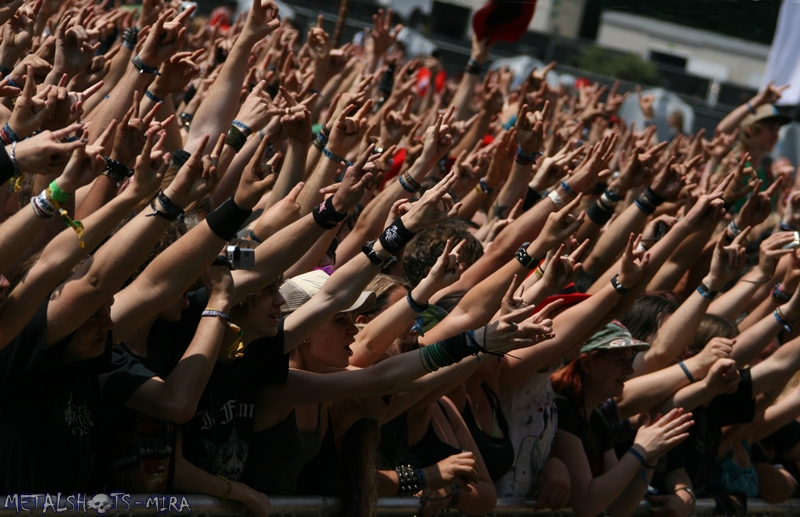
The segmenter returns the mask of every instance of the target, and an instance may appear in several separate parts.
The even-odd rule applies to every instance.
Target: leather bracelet
[[[617,274],[611,279],[611,283],[614,288],[620,295],[624,296],[628,294],[629,294],[629,289],[625,288],[619,281],[618,278],[619,274]]]
[[[159,76],[161,75],[157,68],[150,67],[144,63],[139,55],[136,55],[131,61],[134,66],[139,72],[141,74],[145,73],[154,75]]]

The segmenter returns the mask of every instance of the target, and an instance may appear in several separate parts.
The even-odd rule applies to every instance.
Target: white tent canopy
[[[673,131],[667,123],[668,116],[677,110],[683,113],[683,133],[690,133],[693,127],[694,113],[692,108],[675,94],[660,88],[643,91],[643,95],[653,95],[655,98],[653,106],[655,113],[656,136],[660,141],[669,140],[674,136]],[[623,103],[618,114],[628,123],[635,122],[638,129],[644,128],[644,117],[638,103],[637,95],[630,95]]]

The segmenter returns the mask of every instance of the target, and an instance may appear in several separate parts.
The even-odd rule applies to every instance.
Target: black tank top
[[[500,408],[499,400],[496,394],[485,385],[481,384],[483,390],[493,411],[499,428],[503,432],[503,437],[495,437],[479,428],[471,409],[471,405],[468,400],[462,415],[467,426],[479,450],[493,482],[497,482],[512,467],[515,457],[513,446],[509,436],[509,430],[507,422]]]
[[[241,481],[256,490],[269,495],[294,495],[297,489],[297,478],[304,465],[319,452],[323,438],[321,426],[321,405],[318,411],[318,426],[312,433],[302,434],[298,427],[294,410],[281,422],[270,428],[253,433],[250,443],[250,453],[242,475]]]
[[[419,462],[419,467],[424,468],[435,464],[448,457],[463,452],[460,448],[454,447],[446,443],[441,441],[437,435],[433,426],[433,416],[431,416],[431,420],[425,434],[419,442],[409,448],[409,452],[416,457]],[[444,407],[437,401],[442,410],[446,414]]]
[[[339,496],[339,475],[340,469],[339,454],[336,447],[333,426],[329,421],[327,432],[323,438],[318,453],[303,466],[297,478],[297,495],[308,495]]]

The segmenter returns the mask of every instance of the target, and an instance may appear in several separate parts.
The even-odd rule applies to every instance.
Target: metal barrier
[[[97,495],[37,494],[0,496],[0,517],[27,515],[71,514],[140,516],[159,515],[183,515],[216,517],[245,515],[246,511],[242,505],[233,501],[222,501],[213,497],[192,495],[133,495],[114,493]],[[334,498],[310,496],[306,497],[271,497],[271,517],[324,517],[338,514],[339,502]],[[535,500],[521,497],[516,498],[500,498],[492,515],[509,517],[514,516],[532,517],[537,516],[570,517],[575,516],[570,509],[556,512],[533,510]],[[787,517],[800,516],[800,498],[781,504],[770,504],[760,499],[749,499],[747,515],[768,517]],[[419,499],[411,497],[380,498],[375,516],[415,516],[419,509]],[[709,517],[714,514],[715,504],[712,499],[698,499],[694,514],[701,517]],[[643,500],[634,516],[652,516],[652,507]]]

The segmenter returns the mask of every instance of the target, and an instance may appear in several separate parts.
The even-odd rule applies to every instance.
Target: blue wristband
[[[348,167],[353,165],[353,163],[340,156],[335,154],[326,147],[322,149],[323,155],[328,158],[336,162],[345,164]]]
[[[162,103],[165,101],[148,90],[145,90],[145,96],[153,101],[157,103]]]
[[[578,194],[569,186],[565,180],[562,180],[560,183],[561,188],[569,195],[573,197],[577,197]]]
[[[689,370],[686,366],[683,361],[681,361],[677,363],[680,366],[690,383],[694,383],[696,381],[695,379]]]
[[[233,120],[232,125],[236,127],[242,131],[245,135],[249,137],[252,133],[252,131],[250,127],[244,123],[238,120]]]

